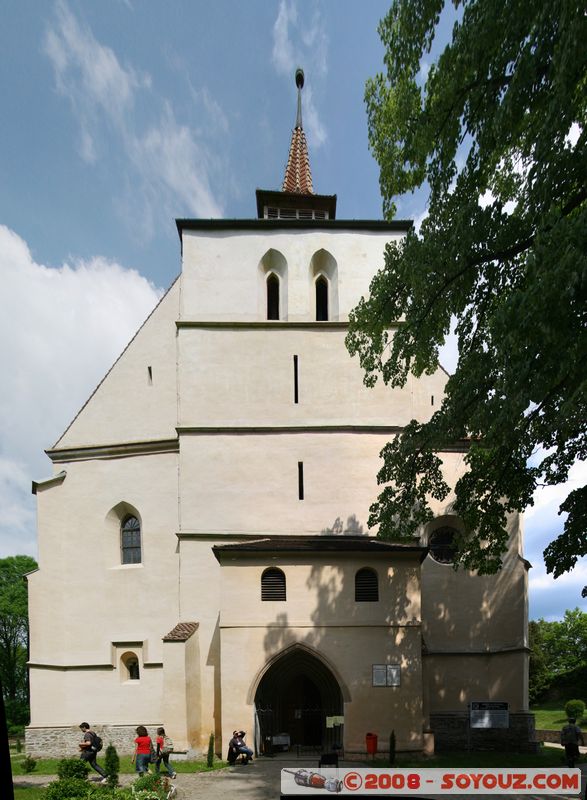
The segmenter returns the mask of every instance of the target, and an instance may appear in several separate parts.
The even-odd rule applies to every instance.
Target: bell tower
[[[304,83],[304,71],[299,67],[295,74],[295,80],[298,91],[296,123],[292,134],[286,168],[281,191],[256,189],[258,219],[299,220],[333,220],[336,216],[336,195],[321,195],[314,193],[307,142],[302,123],[302,105],[301,94]]]

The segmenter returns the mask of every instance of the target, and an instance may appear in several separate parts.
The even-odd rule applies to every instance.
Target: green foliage
[[[22,751],[22,742],[20,738],[17,738],[15,748],[17,753],[21,753]]]
[[[587,665],[587,614],[577,608],[566,611],[563,620],[548,622],[543,619],[530,622],[529,629],[531,653],[530,660],[530,702],[536,702],[539,698],[544,698],[549,690],[559,686],[558,696],[568,694],[568,690],[573,691],[575,687],[579,692],[585,683],[584,669]]]
[[[581,700],[577,699],[571,699],[565,703],[564,707],[567,718],[572,719],[579,720],[582,718],[585,711],[585,702]]]
[[[32,757],[27,755],[20,763],[21,768],[24,774],[28,774],[35,770],[37,765],[37,761]]]
[[[115,746],[110,742],[105,751],[105,761],[104,766],[108,779],[108,785],[112,788],[117,787],[120,768],[120,760]]]
[[[167,796],[171,785],[167,777],[156,773],[147,773],[136,780],[132,786],[133,796],[139,800],[167,800]]]
[[[394,765],[396,757],[396,741],[395,732],[393,729],[389,738],[389,764],[390,766]]]
[[[544,694],[551,684],[553,675],[547,656],[544,643],[544,625],[544,620],[537,621],[530,621],[529,626],[529,644],[531,650],[529,664],[529,703],[534,703]]]
[[[68,777],[52,783],[47,787],[45,796],[46,800],[74,800],[78,798],[86,799],[88,795],[89,787],[86,780],[78,777]]]
[[[38,564],[32,557],[22,555],[0,559],[0,677],[6,709],[7,727],[19,726],[20,731],[29,720],[28,695],[28,675],[26,666],[28,649],[28,607],[27,586],[23,575],[36,569]]]
[[[57,773],[60,779],[75,778],[86,779],[90,768],[87,763],[78,758],[72,758],[70,759],[62,759],[59,763],[57,769]]]
[[[508,538],[506,515],[532,505],[535,487],[565,482],[574,460],[587,458],[587,385],[584,366],[587,361],[587,125],[586,14],[579,0],[454,0],[452,39],[422,81],[421,65],[428,59],[444,3],[439,0],[394,0],[380,27],[386,71],[368,82],[366,92],[370,146],[378,162],[385,216],[393,218],[397,194],[428,187],[428,214],[418,233],[411,229],[404,241],[387,245],[384,267],[373,279],[368,300],[362,299],[351,314],[347,348],[359,357],[368,386],[380,375],[391,387],[404,387],[410,375],[431,374],[438,366],[438,352],[455,318],[460,358],[454,375],[449,377],[441,407],[428,421],[412,422],[382,451],[383,465],[377,479],[385,487],[371,509],[369,524],[384,538],[409,541],[432,516],[430,500],[445,501],[449,493],[439,454],[465,444],[468,470],[457,482],[452,506],[469,531],[458,539],[458,562],[483,574],[499,569]],[[587,486],[573,488],[559,509],[568,514],[563,530],[544,552],[547,569],[557,578],[587,553]]]
[[[214,764],[214,744],[215,740],[214,733],[210,733],[207,755],[207,767],[212,768]]]

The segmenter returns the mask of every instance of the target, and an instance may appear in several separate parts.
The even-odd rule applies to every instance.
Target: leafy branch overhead
[[[427,214],[418,233],[412,229],[403,241],[386,246],[384,268],[373,278],[368,299],[362,299],[351,315],[347,348],[360,359],[368,386],[380,376],[391,386],[404,386],[409,375],[431,374],[438,366],[438,353],[455,319],[459,350],[458,366],[448,381],[442,407],[425,423],[414,422],[384,449],[379,482],[385,486],[371,510],[370,522],[386,538],[410,538],[431,516],[430,499],[444,500],[450,491],[442,475],[441,452],[466,438],[468,472],[456,483],[454,508],[470,533],[458,541],[460,563],[484,573],[498,570],[507,541],[506,515],[530,505],[536,487],[564,482],[575,460],[585,460],[587,405],[587,53],[587,20],[582,3],[570,1],[457,0],[451,13],[440,0],[396,0],[378,29],[385,48],[385,71],[368,82],[366,89],[370,144],[379,165],[385,217],[395,216],[395,196],[424,187],[429,191]],[[573,489],[560,508],[568,514],[563,530],[544,551],[547,568],[557,578],[587,552],[587,487]],[[451,39],[422,82],[422,63],[429,55],[442,13],[455,16]]]

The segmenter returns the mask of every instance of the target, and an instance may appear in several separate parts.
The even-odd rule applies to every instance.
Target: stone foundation
[[[436,752],[456,750],[487,750],[525,752],[536,752],[538,748],[536,737],[534,714],[528,713],[509,713],[509,729],[471,729],[469,725],[469,716],[467,712],[453,712],[451,713],[439,713],[430,715],[430,727],[434,734]]]
[[[25,731],[25,747],[27,755],[37,758],[65,758],[79,755],[79,744],[82,740],[82,734],[78,726],[58,727],[42,727],[28,726]],[[120,755],[133,753],[136,734],[136,726],[126,725],[97,725],[92,729],[103,739],[103,749],[97,757],[103,757],[106,747],[112,742]],[[156,728],[162,726],[162,723],[153,723],[147,727],[151,736],[155,736]]]

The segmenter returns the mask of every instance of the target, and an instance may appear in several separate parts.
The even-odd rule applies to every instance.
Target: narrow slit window
[[[294,379],[294,403],[298,405],[299,399],[299,394],[298,371],[298,355],[293,355]]]
[[[151,385],[152,385],[152,377],[153,379],[152,371],[152,367],[150,366],[147,367],[148,373],[148,384]]]
[[[121,560],[122,564],[137,564],[141,563],[141,530],[139,521],[134,515],[126,517],[121,526]]]
[[[267,290],[267,320],[279,320],[279,278],[272,272],[267,278],[266,282]]]
[[[316,321],[328,321],[328,280],[322,275],[320,275],[315,282],[316,300]]]
[[[298,495],[300,500],[304,500],[304,479],[303,462],[298,462]]]
[[[432,395],[431,398],[431,406],[434,406],[434,395]]]

